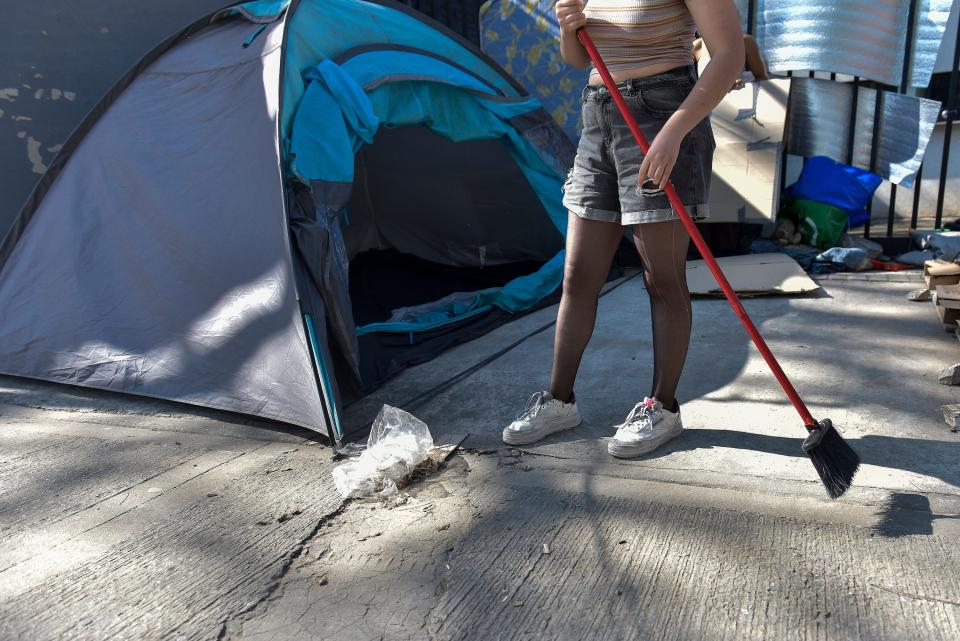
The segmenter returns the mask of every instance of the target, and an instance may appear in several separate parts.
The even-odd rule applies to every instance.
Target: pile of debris
[[[930,300],[940,320],[947,331],[957,332],[960,327],[960,264],[940,259],[932,259],[924,262],[923,276],[925,287],[913,291],[908,294],[909,299],[917,302]]]
[[[818,274],[846,271],[885,270],[891,271],[913,269],[923,263],[904,263],[884,254],[882,246],[870,240],[850,235],[851,230],[864,224],[870,217],[868,207],[876,189],[882,181],[880,176],[858,168],[842,164],[823,156],[806,157],[799,179],[785,190],[772,239],[755,240],[750,248],[753,253],[783,252],[793,258],[807,272]]]
[[[960,340],[960,264],[941,259],[931,259],[924,263],[923,276],[925,287],[913,291],[908,294],[908,299],[915,301],[932,301],[934,310],[946,330],[955,333]],[[957,432],[960,427],[960,404],[954,403],[941,406],[943,417],[952,432]],[[939,380],[941,384],[955,386],[960,385],[960,363],[956,363],[940,371]]]

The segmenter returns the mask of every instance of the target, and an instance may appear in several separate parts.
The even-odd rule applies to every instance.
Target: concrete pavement
[[[696,300],[694,340],[681,391],[688,433],[651,458],[624,462],[607,457],[604,440],[649,384],[649,315],[639,278],[624,283],[602,298],[597,334],[587,353],[577,393],[588,421],[581,427],[518,451],[501,447],[498,431],[546,381],[552,332],[550,327],[411,411],[429,424],[437,442],[455,442],[468,433],[467,450],[440,473],[411,487],[409,500],[393,509],[360,501],[341,503],[331,484],[329,450],[308,432],[182,406],[6,378],[0,379],[0,639],[822,639],[960,639],[960,473],[958,435],[945,431],[938,405],[957,401],[957,390],[937,384],[938,369],[960,359],[960,344],[941,330],[930,307],[903,299],[914,283],[827,278],[818,297],[753,299],[746,305],[815,413],[831,417],[866,461],[854,488],[840,502],[827,499],[800,447],[801,427],[723,300]],[[403,374],[346,413],[353,426],[366,425],[384,401],[401,406],[500,349],[549,324],[555,311],[546,308]]]

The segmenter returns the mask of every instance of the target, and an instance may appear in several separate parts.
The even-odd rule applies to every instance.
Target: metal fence
[[[925,226],[939,227],[944,224],[945,212],[949,218],[960,217],[960,211],[945,210],[953,123],[960,118],[960,102],[957,95],[960,82],[960,28],[953,43],[944,43],[943,47],[953,45],[952,66],[949,74],[935,74],[930,86],[923,92],[929,97],[943,101],[943,105],[939,120],[944,126],[943,143],[935,189],[935,206],[921,207],[924,188],[930,190],[930,180],[923,181],[924,166],[938,167],[927,158],[917,173],[908,207],[898,200],[898,185],[886,182],[878,191],[885,197],[886,211],[871,211],[872,216],[863,229],[863,236],[880,240],[906,236],[909,229]],[[479,10],[483,0],[404,0],[405,4],[434,18],[479,46]],[[878,111],[883,90],[907,94],[909,87],[911,48],[917,27],[916,20],[918,0],[910,0],[902,78],[899,86],[866,80],[856,77],[842,79],[853,83],[853,96],[847,144],[847,164],[852,163],[857,120],[856,116],[860,87],[874,88]],[[746,20],[748,33],[754,33],[757,22],[757,0],[747,0]],[[875,168],[880,118],[873,118],[871,169]],[[801,71],[789,72],[788,77],[800,74],[837,80],[837,74],[828,72]],[[781,162],[781,185],[785,185],[787,164],[786,153]]]
[[[953,43],[946,43],[942,46],[953,46],[952,64],[950,74],[934,74],[930,87],[920,93],[943,102],[938,122],[944,125],[943,143],[936,186],[936,203],[932,211],[921,207],[921,196],[924,189],[923,173],[925,166],[931,163],[927,157],[917,173],[912,193],[912,204],[908,215],[898,215],[898,186],[889,182],[886,186],[886,213],[871,210],[871,217],[863,227],[863,236],[881,240],[905,235],[911,229],[916,229],[919,225],[939,227],[944,223],[944,211],[951,147],[952,126],[959,116],[957,91],[960,78],[960,28]],[[906,94],[909,87],[910,61],[913,54],[911,47],[914,40],[918,0],[910,0],[902,77],[899,86],[864,80],[856,76],[852,77],[853,97],[849,118],[846,163],[852,164],[857,122],[857,110],[860,87],[876,88],[874,113],[879,113],[883,90]],[[875,170],[880,117],[873,120],[870,170]],[[756,0],[748,0],[747,31],[752,34],[756,26]],[[827,77],[837,81],[837,73],[819,74],[812,71],[788,72],[788,77],[805,73],[810,77]],[[781,165],[781,185],[786,182],[787,157],[785,153]],[[946,212],[952,216],[959,216],[959,211]]]

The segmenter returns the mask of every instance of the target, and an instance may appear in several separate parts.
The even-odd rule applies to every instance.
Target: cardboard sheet
[[[937,259],[929,260],[924,263],[924,275],[939,276],[956,275],[960,275],[960,264]]]
[[[767,294],[790,294],[811,292],[819,289],[819,285],[811,279],[795,260],[783,253],[765,253],[721,258],[717,259],[725,275],[738,294],[750,295]],[[715,279],[703,260],[687,262],[687,281],[691,294],[723,295]]]
[[[743,89],[729,92],[710,116],[717,147],[714,153],[713,171],[709,201],[711,222],[769,222],[775,218],[776,195],[779,189],[782,140],[790,81],[785,79],[748,82]]]

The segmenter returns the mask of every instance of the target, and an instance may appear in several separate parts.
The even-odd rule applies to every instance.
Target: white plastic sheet
[[[336,487],[344,498],[377,495],[384,497],[394,494],[398,491],[397,483],[413,472],[414,468],[426,458],[435,444],[427,425],[412,415],[398,408],[384,405],[373,424],[366,449],[356,459],[348,461],[336,467],[332,473]]]

